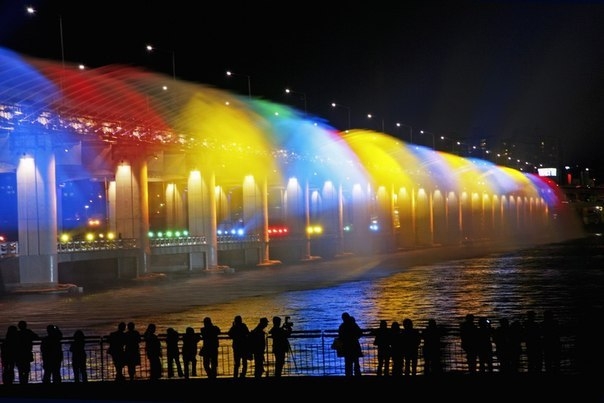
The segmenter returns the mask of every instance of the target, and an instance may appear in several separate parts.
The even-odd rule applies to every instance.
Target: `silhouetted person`
[[[528,371],[534,373],[542,371],[543,361],[543,355],[542,332],[540,324],[536,320],[536,315],[534,311],[531,310],[527,311],[525,320],[523,324],[524,330],[524,338],[528,367]]]
[[[259,320],[259,322],[256,327],[250,331],[249,340],[249,347],[254,359],[254,378],[260,378],[264,372],[264,357],[266,346],[266,334],[265,330],[269,323],[268,318],[264,317]]]
[[[274,377],[281,377],[285,362],[285,358],[290,349],[290,345],[288,339],[292,331],[291,325],[287,324],[281,325],[281,318],[278,316],[274,316],[272,321],[274,326],[268,331],[272,339],[272,350],[275,360],[275,370]]]
[[[558,373],[560,369],[561,351],[561,343],[560,326],[552,311],[547,309],[544,313],[544,318],[541,325],[543,346],[543,358],[546,372],[551,373]]]
[[[191,327],[187,327],[183,335],[182,340],[182,352],[184,371],[184,376],[187,380],[190,376],[197,377],[197,364],[198,344],[201,340],[201,336]]]
[[[389,328],[386,320],[380,320],[379,327],[373,331],[374,339],[373,344],[377,349],[377,363],[376,376],[389,376],[390,372],[390,361],[392,334],[391,329]]]
[[[140,344],[142,340],[140,332],[135,328],[135,324],[132,322],[128,322],[126,331],[124,334],[124,363],[128,373],[129,379],[131,381],[135,379],[136,371],[136,367],[141,365],[141,361]]]
[[[166,346],[167,368],[168,378],[172,378],[174,375],[174,367],[176,367],[177,373],[179,377],[183,377],[183,372],[180,357],[179,342],[180,338],[180,334],[174,328],[170,327],[167,329],[166,342]]]
[[[478,352],[477,327],[474,321],[475,319],[474,314],[466,314],[464,321],[460,325],[460,330],[461,346],[466,355],[466,361],[468,366],[468,370],[471,374],[476,372],[477,356]]]
[[[485,317],[480,317],[478,321],[477,340],[478,368],[480,372],[492,372],[493,368],[493,360],[492,337],[492,329],[489,320]]]
[[[108,353],[111,355],[113,364],[115,369],[115,381],[121,381],[125,380],[123,369],[126,363],[125,350],[125,331],[127,326],[125,322],[119,322],[117,329],[113,332],[111,332],[108,338],[109,344]]]
[[[404,361],[404,353],[402,340],[400,323],[397,321],[393,321],[390,326],[391,336],[390,350],[391,356],[392,368],[391,373],[393,377],[400,377],[403,375]]]
[[[205,317],[203,320],[203,326],[200,330],[200,333],[203,345],[201,349],[200,354],[202,357],[203,366],[209,378],[213,379],[217,377],[218,363],[219,337],[221,332],[220,328],[212,323],[211,318]]]
[[[234,361],[233,377],[236,378],[240,377],[245,378],[247,371],[247,361],[249,356],[248,337],[250,332],[248,327],[243,321],[241,316],[237,314],[234,318],[232,325],[228,331],[228,335],[232,340],[232,346]],[[239,371],[241,367],[241,373]]]
[[[510,368],[511,372],[518,372],[520,369],[520,365],[522,353],[523,331],[523,326],[521,320],[514,320],[510,326]]]
[[[87,371],[87,356],[85,348],[86,343],[85,340],[85,336],[82,330],[79,329],[74,332],[72,341],[70,345],[71,359],[72,368],[74,376],[74,380],[76,383],[81,382],[88,382]]]
[[[495,345],[495,354],[499,363],[499,371],[504,374],[514,372],[512,359],[513,337],[513,330],[507,318],[499,318],[499,325],[493,329],[492,339]]]
[[[29,383],[29,378],[31,370],[31,363],[34,359],[33,352],[33,343],[35,340],[39,340],[39,336],[28,327],[26,321],[23,320],[18,322],[16,357],[15,363],[18,370],[20,384],[25,384]]]
[[[156,325],[152,323],[147,326],[143,336],[145,343],[145,350],[147,358],[149,362],[150,374],[150,380],[153,381],[159,380],[162,376],[162,364],[161,360],[162,356],[162,350],[161,343],[156,333]]]
[[[342,321],[338,329],[338,336],[342,343],[342,352],[345,362],[345,376],[360,376],[361,374],[360,364],[359,360],[362,355],[362,349],[359,341],[362,335],[362,331],[353,316],[351,316],[347,311],[341,314]]]
[[[419,330],[414,328],[412,320],[406,317],[403,321],[403,328],[401,332],[402,344],[404,360],[404,374],[407,376],[411,375],[414,376],[417,374],[417,368],[419,352],[419,347],[421,343],[421,335]]]
[[[441,351],[442,338],[444,335],[444,330],[438,326],[435,319],[429,319],[427,325],[421,333],[423,344],[422,348],[424,363],[424,374],[426,375],[442,373],[442,349]]]
[[[49,324],[47,327],[47,335],[42,338],[40,349],[42,359],[43,373],[43,378],[42,382],[46,384],[51,383],[61,383],[61,367],[63,359],[63,352],[61,340],[63,336],[61,331],[56,325]]]
[[[14,325],[10,325],[7,329],[6,335],[0,346],[0,354],[2,366],[2,383],[5,385],[9,385],[14,383],[18,343],[18,328]]]

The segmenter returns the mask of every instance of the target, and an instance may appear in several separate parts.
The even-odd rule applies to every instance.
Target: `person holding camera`
[[[268,331],[272,339],[272,350],[275,360],[275,377],[281,377],[285,361],[285,356],[290,350],[289,337],[292,331],[293,323],[289,321],[289,317],[285,317],[285,323],[281,326],[282,319],[278,316],[273,316],[273,327]]]

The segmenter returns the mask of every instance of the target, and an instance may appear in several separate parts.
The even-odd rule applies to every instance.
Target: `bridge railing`
[[[100,239],[89,241],[84,240],[78,241],[58,242],[57,247],[58,253],[67,253],[96,251],[126,249],[136,249],[138,244],[137,238],[127,238],[123,239]],[[206,236],[192,236],[190,237],[160,238],[150,239],[150,246],[154,248],[181,246],[208,245]],[[256,244],[260,242],[260,234],[245,235],[247,236],[226,235],[218,236],[218,244],[223,248],[241,248],[247,245]],[[17,241],[0,243],[0,258],[19,256],[19,244]]]
[[[0,243],[0,258],[13,256],[17,256],[19,252],[18,243],[19,242],[2,242],[4,243]]]
[[[330,348],[337,331],[308,330],[310,331],[294,331],[289,339],[291,348],[286,358],[282,376],[344,376],[344,359],[338,356],[335,350]],[[88,381],[105,381],[115,379],[115,369],[108,351],[108,340],[106,336],[86,337],[87,371]],[[458,328],[447,329],[441,345],[443,373],[462,373],[468,371],[465,355],[461,347]],[[370,330],[365,330],[361,342],[363,355],[360,359],[361,372],[365,375],[375,375],[377,367],[377,348],[373,343],[374,337]],[[560,374],[577,374],[576,346],[575,337],[566,334],[562,339],[562,347],[560,365]],[[218,378],[233,377],[233,354],[231,340],[224,332],[220,337]],[[31,365],[30,383],[42,383],[43,371],[39,340],[34,343],[34,359]],[[62,340],[64,355],[62,366],[62,380],[68,382],[74,381],[69,348],[72,338],[66,337]],[[274,372],[274,358],[272,352],[272,339],[267,335],[265,355],[265,376],[272,376]],[[136,379],[149,379],[150,373],[149,364],[144,352],[145,345],[144,340],[141,344],[141,365],[137,367]],[[165,334],[159,334],[162,345],[163,379],[168,377],[165,339]],[[519,373],[528,372],[526,351],[524,347],[520,360]],[[422,346],[419,346],[418,375],[424,375]],[[197,377],[207,377],[202,365],[201,357],[197,356]],[[254,373],[254,360],[249,360],[248,365],[247,376],[252,377]],[[497,354],[493,354],[493,372],[500,372]],[[178,377],[176,368],[174,368],[175,377]],[[204,343],[199,342],[198,350]]]
[[[79,241],[59,242],[57,247],[58,249],[58,253],[75,252],[101,251],[104,250],[131,249],[135,249],[137,246],[137,240],[134,238],[128,238],[124,239],[114,239],[112,240],[102,239],[90,241]]]

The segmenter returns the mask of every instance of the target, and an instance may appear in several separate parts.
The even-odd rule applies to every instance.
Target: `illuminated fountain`
[[[154,271],[153,264],[162,255],[185,255],[182,266],[191,271],[212,269],[226,264],[264,264],[279,260],[328,258],[347,253],[389,252],[420,246],[463,244],[486,241],[537,241],[548,235],[550,241],[578,236],[577,227],[561,227],[562,197],[556,186],[535,176],[480,160],[468,159],[407,143],[386,134],[363,130],[339,131],[320,119],[276,103],[235,95],[223,90],[125,66],[109,66],[90,71],[0,50],[0,140],[3,144],[0,161],[4,172],[16,175],[18,201],[19,261],[9,282],[23,284],[58,283],[59,265],[67,260],[57,241],[64,226],[65,198],[57,197],[57,189],[75,180],[91,180],[104,185],[99,197],[104,203],[103,229],[118,236],[111,244],[134,250],[118,263],[118,276],[138,276]],[[160,244],[148,234],[166,233],[168,228],[187,230],[186,241]],[[288,229],[284,237],[269,236],[269,229],[274,222]]]

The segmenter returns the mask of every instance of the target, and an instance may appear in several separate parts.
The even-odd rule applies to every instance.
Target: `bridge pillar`
[[[189,173],[187,181],[187,203],[188,229],[191,236],[200,236],[205,235],[208,243],[208,253],[192,253],[189,257],[189,270],[214,268],[218,266],[217,259],[216,210],[215,207],[212,211],[212,205],[216,203],[215,193],[214,189],[215,185],[215,181],[212,175],[202,175],[201,171],[197,169],[192,169]],[[212,230],[214,234],[212,237]]]
[[[139,250],[137,275],[148,274],[150,247],[148,234],[149,230],[148,185],[147,163],[144,157],[140,157],[140,149],[137,154],[132,150],[126,150],[122,148],[115,176],[115,194],[114,203],[110,204],[110,215],[114,217],[115,227],[119,237],[137,239],[137,246]]]
[[[49,135],[20,136],[20,157],[16,171],[17,183],[18,217],[19,247],[19,286],[40,285],[52,285],[58,283],[57,229],[57,197],[55,163],[55,158]]]

